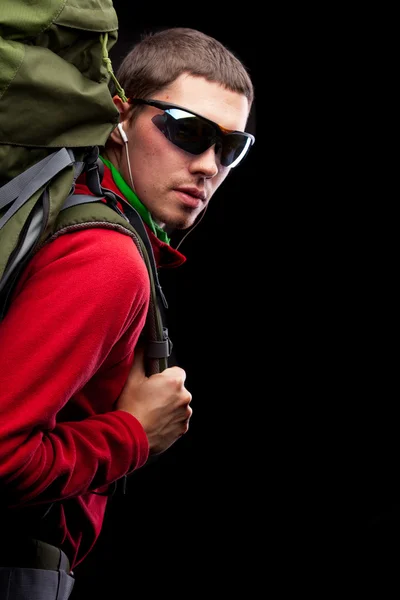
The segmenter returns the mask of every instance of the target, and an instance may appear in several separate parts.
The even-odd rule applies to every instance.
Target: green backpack
[[[117,40],[118,20],[111,0],[83,0],[30,0],[1,0],[0,25],[0,178],[0,319],[4,318],[20,274],[33,254],[56,237],[77,227],[111,227],[131,237],[138,248],[148,269],[151,287],[151,300],[144,332],[148,359],[148,374],[158,373],[167,367],[172,348],[165,322],[166,301],[160,285],[151,245],[143,223],[137,212],[129,205],[125,214],[120,212],[117,205],[118,195],[101,186],[103,164],[99,158],[99,151],[118,122],[119,113],[112,100],[109,84],[112,77],[118,93],[124,101],[125,96],[114,75],[108,53]],[[74,187],[77,177],[84,171],[89,188],[95,196],[74,195]]]

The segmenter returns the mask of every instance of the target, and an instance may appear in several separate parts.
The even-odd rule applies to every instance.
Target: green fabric
[[[107,52],[114,46],[118,36],[118,19],[111,0],[0,0],[0,185],[5,183],[47,154],[61,147],[83,148],[93,146],[103,146],[118,120],[119,115],[108,86],[110,79],[109,65],[104,58],[101,37],[107,34]]]
[[[114,182],[123,195],[136,210],[144,221],[150,228],[153,233],[164,243],[170,244],[170,239],[164,230],[154,222],[148,209],[145,207],[131,188],[125,181],[120,173],[110,161],[102,156],[99,156],[104,163],[111,171]]]
[[[0,0],[0,187],[40,160],[62,147],[73,148],[77,162],[83,160],[88,148],[103,146],[118,121],[119,115],[108,86],[110,79],[110,60],[105,56],[117,40],[118,20],[111,0],[16,0]],[[36,193],[0,231],[0,275],[2,275],[10,257],[18,246],[20,234],[24,229],[25,220],[33,209],[38,198]],[[72,165],[48,183],[49,211],[43,238],[50,232],[62,202],[68,195],[73,181],[74,171]],[[0,218],[5,213],[7,207],[0,211]]]

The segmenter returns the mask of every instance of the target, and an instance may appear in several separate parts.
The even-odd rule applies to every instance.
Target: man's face
[[[192,225],[199,214],[203,211],[213,195],[229,173],[230,167],[223,167],[213,145],[200,155],[190,154],[170,142],[152,121],[153,116],[163,113],[158,108],[146,105],[132,122],[125,120],[123,126],[129,140],[128,149],[133,181],[136,194],[159,224],[164,224],[175,229],[185,229]],[[153,95],[152,99],[172,103],[188,109],[217,123],[227,129],[244,131],[248,116],[249,107],[246,97],[225,89],[219,84],[185,74],[181,76],[170,86],[164,90]],[[130,183],[125,151],[120,156],[120,170],[126,182]]]

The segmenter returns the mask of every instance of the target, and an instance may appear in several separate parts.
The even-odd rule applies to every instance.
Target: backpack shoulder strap
[[[160,372],[168,367],[168,360],[172,350],[172,343],[168,334],[165,311],[167,304],[159,281],[151,244],[142,221],[137,212],[133,208],[129,221],[126,215],[119,210],[116,203],[109,197],[104,196],[98,197],[72,194],[68,199],[58,217],[52,236],[45,242],[47,243],[61,235],[78,229],[99,227],[104,228],[111,228],[131,237],[144,261],[149,274],[151,295],[145,330],[146,351],[148,375]],[[104,190],[108,193],[115,195],[109,190]]]

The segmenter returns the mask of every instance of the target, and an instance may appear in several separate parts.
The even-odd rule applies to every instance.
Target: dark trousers
[[[68,600],[72,592],[75,579],[70,571],[69,561],[64,552],[57,548],[41,541],[32,539],[22,540],[17,539],[2,547],[0,554],[0,600]]]

